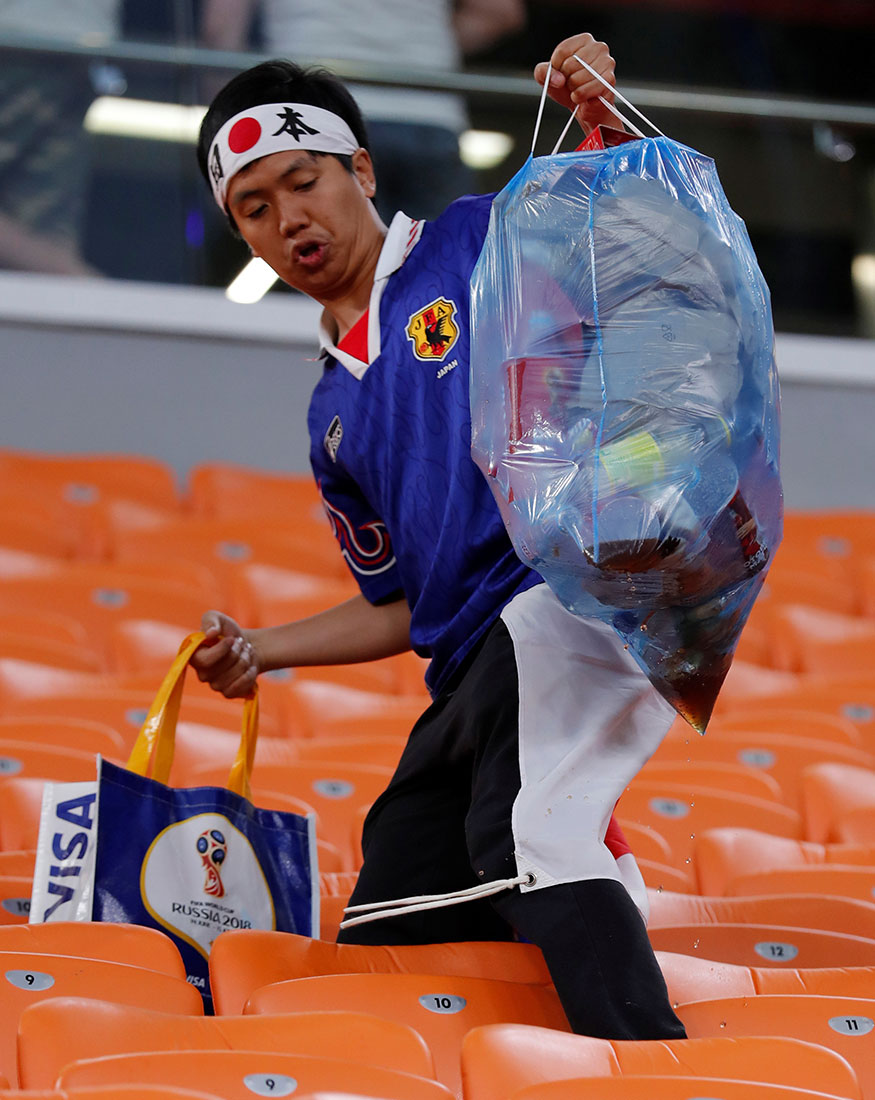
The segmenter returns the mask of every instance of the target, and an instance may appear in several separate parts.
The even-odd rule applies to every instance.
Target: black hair
[[[299,102],[329,110],[346,122],[359,146],[369,151],[367,130],[359,107],[346,87],[334,73],[319,67],[302,67],[289,60],[274,59],[259,64],[234,76],[215,96],[201,124],[197,147],[198,165],[205,180],[209,183],[208,164],[209,151],[216,134],[228,120],[246,109],[267,103]],[[352,159],[341,154],[313,154],[333,156],[351,173]]]

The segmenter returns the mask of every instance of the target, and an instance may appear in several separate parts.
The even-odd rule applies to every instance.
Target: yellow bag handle
[[[176,730],[186,673],[191,657],[206,637],[203,632],[195,632],[185,638],[155,697],[129,757],[127,768],[136,774],[148,776],[162,783],[167,783],[174,755]],[[256,685],[250,695],[244,699],[241,741],[229,775],[228,789],[251,800],[250,778],[253,766],[258,732],[258,697]]]

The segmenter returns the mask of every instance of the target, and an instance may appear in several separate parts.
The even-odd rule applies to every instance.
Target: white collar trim
[[[336,329],[327,309],[323,311],[319,327],[320,355],[329,354],[348,370],[358,381],[362,379],[369,365],[381,355],[381,335],[379,313],[380,301],[389,277],[402,266],[419,240],[425,223],[421,220],[414,220],[399,211],[393,218],[379,256],[369,302],[368,331],[368,362],[363,362],[335,347]]]

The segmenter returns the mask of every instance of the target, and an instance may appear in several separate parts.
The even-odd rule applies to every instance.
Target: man
[[[674,716],[609,628],[569,614],[512,549],[488,486],[471,459],[468,395],[468,283],[489,223],[490,196],[466,196],[431,223],[413,222],[400,212],[387,230],[371,205],[377,184],[360,115],[345,89],[329,76],[273,61],[238,75],[216,97],[202,127],[198,160],[219,204],[251,248],[289,284],[322,303],[326,366],[310,406],[311,462],[339,543],[363,593],[345,604],[301,622],[248,631],[217,611],[205,615],[206,642],[194,661],[200,677],[229,697],[247,694],[261,671],[282,667],[349,663],[385,657],[412,648],[432,659],[426,679],[435,701],[413,729],[395,776],[368,816],[363,833],[364,862],[349,911],[427,894],[438,908],[398,905],[399,912],[344,927],[343,941],[377,943],[526,938],[540,945],[574,1031],[615,1038],[682,1037],[640,915],[624,882],[623,861],[604,843],[614,805],[625,786],[659,743]],[[562,41],[551,57],[550,94],[578,114],[586,130],[610,118],[598,97],[605,89],[572,55],[576,54],[612,83],[614,64],[606,46],[584,33]],[[549,68],[542,62],[534,72],[542,84]]]

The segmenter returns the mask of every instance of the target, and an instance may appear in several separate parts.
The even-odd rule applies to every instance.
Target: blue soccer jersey
[[[411,641],[416,652],[432,659],[425,681],[436,694],[513,595],[541,581],[514,553],[488,484],[472,460],[469,397],[469,280],[488,226],[491,196],[470,196],[455,202],[435,222],[413,222],[400,213],[393,221],[380,256],[368,314],[367,350],[361,360],[337,348],[323,330],[326,366],[313,395],[308,416],[312,467],[344,556],[365,597],[374,604],[402,594],[411,607]]]

